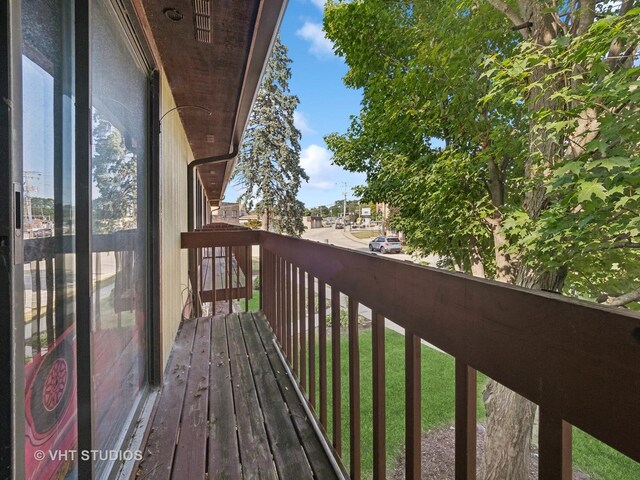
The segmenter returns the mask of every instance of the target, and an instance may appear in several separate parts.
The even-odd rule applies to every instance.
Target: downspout
[[[230,160],[238,156],[239,149],[239,145],[234,143],[233,152],[217,156],[206,157],[192,161],[188,164],[187,181],[188,209],[188,231],[191,232],[194,230],[194,201],[193,196],[195,188],[195,179],[194,175],[196,166],[199,166],[213,163],[217,163]]]
[[[231,160],[238,156],[239,146],[237,143],[233,145],[233,152],[217,156],[207,157],[195,160],[189,163],[187,167],[188,223],[188,232],[194,231],[194,212],[195,168],[199,166]],[[189,276],[192,289],[192,311],[198,318],[202,313],[200,307],[199,295],[197,279],[197,262],[194,249],[189,249],[188,254]]]

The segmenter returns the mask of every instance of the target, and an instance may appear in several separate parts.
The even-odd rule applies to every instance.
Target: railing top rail
[[[260,243],[260,231],[252,230],[233,230],[235,231],[224,230],[220,231],[212,230],[205,231],[181,232],[181,248],[199,248],[229,246],[243,246],[256,245]]]

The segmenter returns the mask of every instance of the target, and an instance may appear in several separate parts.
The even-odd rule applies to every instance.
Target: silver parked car
[[[383,236],[379,236],[374,239],[369,243],[369,247],[370,251],[379,251],[384,254],[385,253],[401,253],[402,247],[399,237]]]

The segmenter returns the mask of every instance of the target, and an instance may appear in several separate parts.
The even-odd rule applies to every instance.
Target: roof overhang
[[[195,159],[225,155],[233,151],[233,146],[240,143],[288,0],[142,0],[145,16],[172,93],[191,148]],[[210,202],[214,205],[218,204],[231,177],[235,158],[196,168]]]

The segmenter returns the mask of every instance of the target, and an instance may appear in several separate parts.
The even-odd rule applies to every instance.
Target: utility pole
[[[346,209],[347,193],[347,189],[348,185],[346,182],[342,182],[343,186],[344,201],[343,202],[343,220],[345,220],[346,216]]]
[[[24,171],[23,175],[24,183],[24,189],[25,193],[24,198],[24,205],[26,213],[28,226],[32,229],[33,220],[32,201],[32,194],[38,192],[37,186],[34,184],[39,182],[42,176],[42,173],[37,171]]]

